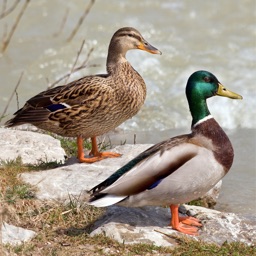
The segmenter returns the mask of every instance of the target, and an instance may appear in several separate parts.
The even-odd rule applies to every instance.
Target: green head
[[[189,77],[186,88],[186,94],[191,113],[193,119],[192,121],[192,125],[196,124],[199,121],[210,114],[206,103],[206,99],[216,95],[227,97],[233,99],[242,99],[242,96],[230,91],[223,86],[213,74],[207,71],[196,71]]]

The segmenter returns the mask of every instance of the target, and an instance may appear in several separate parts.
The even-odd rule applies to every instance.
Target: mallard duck
[[[146,86],[143,79],[127,60],[125,56],[127,51],[133,49],[138,49],[146,51],[153,54],[161,54],[161,52],[147,42],[137,30],[131,27],[124,27],[115,32],[109,44],[107,60],[107,74],[103,74],[87,76],[72,82],[66,85],[60,86],[41,92],[27,101],[24,106],[15,113],[15,117],[8,121],[5,125],[11,127],[27,123],[32,124],[42,129],[67,137],[77,137],[78,154],[78,158],[80,162],[92,163],[108,157],[117,157],[121,154],[110,152],[99,152],[97,145],[96,137],[112,130],[128,119],[135,115],[140,109],[145,101],[146,93]],[[92,144],[92,148],[89,157],[85,157],[83,151],[83,139],[91,138]]]
[[[207,106],[206,99],[213,96],[217,95],[235,99],[242,99],[241,96],[226,89],[218,80],[214,75],[206,71],[197,71],[189,77],[186,88],[186,94],[192,118],[192,130],[190,134],[186,134],[171,138],[155,145],[140,154],[118,170],[103,182],[93,188],[89,192],[91,195],[88,203],[97,207],[103,207],[115,204],[130,207],[139,207],[148,205],[155,206],[170,206],[172,216],[170,225],[174,229],[186,234],[194,235],[198,235],[198,227],[202,226],[198,219],[191,217],[179,217],[178,212],[178,208],[179,204],[185,203],[203,196],[221,179],[225,176],[231,167],[233,160],[234,154],[231,142],[225,133],[210,113]]]

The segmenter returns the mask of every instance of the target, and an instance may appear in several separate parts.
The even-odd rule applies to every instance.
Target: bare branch
[[[48,89],[52,88],[60,82],[65,79],[71,75],[70,71],[69,73],[65,74],[64,76],[60,78],[50,85],[49,84]],[[73,72],[74,73],[82,69],[89,67],[96,67],[99,65],[93,64],[88,66],[86,65],[82,65],[74,69]]]
[[[25,11],[25,10],[27,7],[30,1],[31,0],[26,0],[26,1],[23,6],[19,14],[18,15],[14,24],[13,27],[12,27],[8,37],[7,38],[3,40],[3,43],[1,51],[4,52],[7,48],[14,33],[17,27],[19,22]]]
[[[15,90],[16,97],[17,109],[18,111],[19,107],[19,99],[17,90]]]
[[[93,46],[89,51],[86,58],[82,64],[81,65],[81,66],[85,66],[88,62],[91,55],[94,49]]]
[[[83,49],[85,42],[85,40],[83,40],[80,48],[78,52],[74,63],[72,67],[68,77],[66,78],[65,83],[66,84],[70,76],[74,71],[76,65],[80,55]]]
[[[4,18],[5,17],[13,11],[19,3],[20,1],[21,0],[16,0],[10,8],[6,10],[6,6],[7,0],[6,0],[3,2],[2,13],[0,15],[0,19]]]
[[[66,84],[68,80],[71,75],[72,74],[78,71],[87,67],[88,67],[88,64],[87,66],[90,57],[94,49],[93,47],[90,49],[85,59],[80,66],[76,67],[75,67],[82,52],[85,42],[85,40],[83,40],[79,50],[77,53],[77,55],[74,63],[71,69],[71,71],[66,74],[51,84],[47,87],[48,89],[52,88],[60,82],[65,79],[67,80],[63,83]],[[89,65],[90,68],[91,67],[95,67],[99,65],[92,64],[94,65]],[[45,80],[49,81],[48,79]]]
[[[24,72],[23,70],[16,85],[8,101],[2,114],[0,118],[1,121],[2,119],[5,115],[11,101],[15,93],[16,95],[17,103],[18,105],[18,102],[17,89],[20,84],[21,81],[24,73]]]
[[[52,35],[56,37],[57,36],[62,32],[64,27],[66,23],[69,12],[69,8],[67,8],[65,14],[63,18],[60,26],[59,31],[58,31]]]
[[[5,27],[3,29],[2,42],[4,41],[4,40],[7,36],[8,27],[6,23],[2,26]]]
[[[3,0],[2,7],[2,11],[1,15],[5,12],[7,4],[7,0]]]
[[[70,35],[67,40],[67,42],[70,42],[73,38],[82,24],[84,20],[88,14],[90,10],[95,2],[95,0],[91,0],[89,4],[85,10],[83,14],[80,18],[77,25],[76,26]]]

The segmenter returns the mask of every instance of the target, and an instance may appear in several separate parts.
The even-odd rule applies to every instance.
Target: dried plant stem
[[[2,14],[1,12],[0,17],[4,14],[3,13],[5,13],[6,8],[7,4],[7,0],[3,0],[2,6]],[[18,1],[19,0],[17,0],[17,1]]]
[[[13,25],[9,34],[7,38],[3,40],[2,48],[1,51],[4,52],[7,48],[14,33],[17,27],[19,22],[25,11],[30,1],[31,0],[26,0],[22,8],[15,21],[14,25]]]
[[[70,76],[71,74],[69,73],[65,75],[59,79],[55,81],[55,82],[48,86],[48,89],[52,88],[56,85],[61,81]],[[73,74],[74,73],[78,71],[87,67],[89,67],[86,65],[82,65],[78,67],[73,70]],[[89,65],[90,68],[91,67],[97,67],[97,65],[93,64],[94,65]]]
[[[13,11],[19,3],[20,1],[21,0],[16,0],[10,8],[6,10],[6,8],[7,0],[4,0],[3,2],[2,9],[2,13],[0,15],[0,19],[4,18],[5,17]]]
[[[58,32],[54,33],[53,36],[55,36],[55,37],[59,35],[63,30],[64,27],[66,23],[69,12],[69,8],[67,8],[63,18]]]
[[[80,18],[76,26],[70,35],[67,40],[67,42],[70,42],[73,38],[82,24],[84,20],[88,14],[90,10],[95,2],[95,0],[91,0],[89,4],[86,8],[83,14]]]
[[[7,37],[7,33],[8,27],[7,29],[7,24],[4,24],[3,27],[3,33],[2,38],[2,42],[5,40],[3,39]]]
[[[23,71],[20,76],[18,81],[9,99],[1,116],[0,119],[1,121],[3,117],[4,117],[7,110],[12,99],[15,93],[16,95],[17,103],[18,105],[18,100],[17,89],[20,84],[21,81],[24,73],[24,71]]]
[[[94,49],[95,48],[91,48],[89,51],[85,60],[81,65],[75,68],[75,65],[73,65],[73,67],[71,71],[60,78],[53,83],[48,86],[48,89],[52,88],[60,82],[65,79],[68,79],[72,73],[74,73],[78,71],[87,67],[88,67],[87,63],[88,63],[90,56]],[[79,55],[81,54],[81,50],[83,46],[84,43],[82,43],[82,45],[79,51],[76,59],[78,59]],[[90,65],[90,67],[95,67],[98,65],[92,64],[94,65]],[[77,62],[76,60],[75,63]]]
[[[83,49],[85,42],[85,40],[83,40],[80,48],[78,52],[76,57],[75,62],[74,62],[70,72],[65,81],[66,84],[70,76],[74,71],[76,65],[80,55]]]
[[[82,66],[86,66],[87,62],[88,63],[90,56],[94,49],[93,46],[89,51],[86,58],[82,64],[80,65]],[[92,65],[95,66],[97,65]]]

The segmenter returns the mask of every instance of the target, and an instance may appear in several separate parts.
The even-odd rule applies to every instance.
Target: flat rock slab
[[[21,157],[22,162],[25,164],[30,164],[34,165],[39,164],[43,162],[54,162],[52,161],[60,162],[64,162],[65,158],[65,151],[61,146],[59,140],[55,139],[51,136],[34,132],[0,128],[0,159],[5,161],[14,160],[18,157]]]
[[[19,227],[14,226],[6,223],[3,223],[2,228],[2,243],[4,244],[19,245],[30,240],[34,237],[36,236],[36,232]]]
[[[40,199],[48,199],[63,200],[67,199],[69,195],[79,196],[83,191],[91,189],[91,188],[104,180],[115,171],[144,150],[150,147],[152,145],[144,144],[139,145],[132,145],[118,146],[110,151],[121,153],[123,156],[116,158],[109,158],[93,164],[77,163],[77,159],[73,158],[69,160],[69,162],[65,166],[45,171],[32,172],[28,173],[23,173],[20,177],[26,182],[37,187],[36,197]]]
[[[104,234],[109,237],[114,239],[121,243],[131,244],[140,243],[147,243],[159,246],[175,246],[176,242],[173,236],[187,236],[173,230],[168,226],[170,222],[170,212],[168,208],[154,207],[132,208],[128,208],[117,206],[113,206],[108,208],[105,214],[94,224],[93,229],[90,235]],[[195,216],[200,219],[203,224],[203,226],[199,232],[199,236],[188,236],[191,238],[220,245],[227,241],[228,242],[232,242],[239,241],[248,244],[256,244],[256,217],[246,217],[231,213],[225,213],[197,206],[189,206],[185,205],[186,209],[190,211]]]

